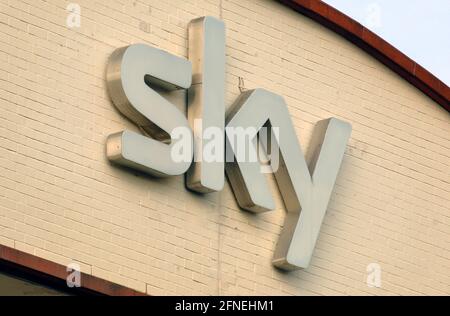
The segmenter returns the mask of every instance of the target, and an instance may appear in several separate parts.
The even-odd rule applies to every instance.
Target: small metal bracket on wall
[[[239,82],[238,86],[241,93],[245,92],[247,89],[246,90],[245,85],[244,78],[242,77],[238,77],[239,81]]]

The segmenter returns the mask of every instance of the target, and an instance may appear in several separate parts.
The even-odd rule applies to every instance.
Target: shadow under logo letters
[[[107,82],[109,93],[115,105],[123,114],[146,132],[149,137],[129,131],[124,131],[109,136],[106,147],[108,159],[115,163],[129,167],[160,177],[180,175],[187,172],[187,185],[191,190],[202,193],[221,191],[224,185],[224,173],[225,169],[240,207],[249,211],[259,213],[274,209],[274,202],[259,161],[248,161],[244,159],[234,159],[238,149],[229,130],[234,129],[252,129],[257,132],[249,134],[249,147],[254,150],[258,143],[258,131],[267,127],[272,131],[272,155],[274,144],[279,155],[279,165],[273,172],[288,212],[274,255],[273,264],[285,270],[292,270],[308,267],[351,132],[351,124],[332,118],[319,122],[314,133],[307,162],[300,146],[284,99],[280,96],[262,89],[246,91],[239,97],[225,123],[225,24],[214,17],[204,17],[192,21],[189,26],[189,61],[147,45],[139,44],[117,49],[112,55],[107,67]],[[167,90],[188,89],[188,118],[152,88]],[[194,159],[195,153],[202,152],[213,138],[208,131],[213,127],[220,135],[214,139],[216,152],[222,159]],[[184,130],[183,149],[184,159],[173,159],[173,152],[177,149],[180,128]],[[225,156],[234,158],[229,161]]]

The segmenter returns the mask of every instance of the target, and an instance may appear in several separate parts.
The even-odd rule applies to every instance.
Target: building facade
[[[375,50],[385,43],[363,28],[319,1],[236,0],[98,1],[78,0],[75,4],[60,0],[0,0],[0,246],[0,258],[15,261],[47,273],[63,277],[66,265],[75,264],[82,268],[82,286],[111,282],[131,290],[152,295],[450,295],[450,136],[449,88],[415,63],[389,47],[380,52]],[[240,209],[228,183],[222,192],[198,195],[186,189],[184,176],[158,179],[111,164],[104,153],[108,135],[124,130],[141,131],[113,106],[106,87],[105,71],[109,56],[118,48],[137,43],[144,43],[184,58],[188,57],[188,23],[201,16],[212,16],[224,21],[226,26],[226,109],[229,114],[235,99],[245,90],[264,88],[284,97],[304,152],[308,152],[313,129],[318,121],[333,117],[352,123],[353,129],[309,268],[286,273],[274,267],[271,260],[287,212],[273,178],[268,176],[276,203],[276,211],[256,215]],[[186,113],[186,90],[179,90],[164,95]]]

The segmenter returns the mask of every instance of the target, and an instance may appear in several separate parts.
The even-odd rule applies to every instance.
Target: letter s
[[[106,150],[108,159],[112,162],[160,177],[179,175],[185,173],[191,165],[193,152],[192,133],[186,118],[176,107],[150,87],[152,86],[169,91],[190,88],[192,80],[192,66],[191,62],[158,49],[142,44],[137,44],[118,49],[111,56],[108,64],[106,77],[109,94],[113,102],[120,112],[146,132],[150,138],[127,130],[108,136]],[[185,157],[189,158],[182,161],[175,161],[171,155],[174,144],[174,130],[186,130],[184,142]]]

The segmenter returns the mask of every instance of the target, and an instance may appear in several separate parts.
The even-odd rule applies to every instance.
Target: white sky
[[[439,78],[450,87],[450,0],[323,0],[327,3],[356,20],[374,32]]]

